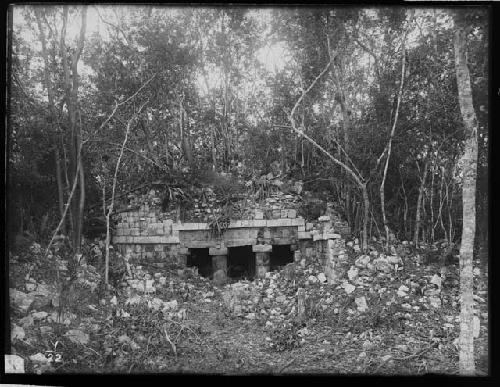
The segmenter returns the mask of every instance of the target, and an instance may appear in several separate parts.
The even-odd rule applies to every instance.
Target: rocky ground
[[[459,332],[458,267],[450,264],[444,280],[437,262],[425,264],[418,253],[408,253],[403,244],[396,249],[399,253],[384,256],[379,245],[373,242],[370,254],[364,255],[350,242],[347,247],[351,266],[342,283],[329,285],[320,265],[314,262],[303,266],[291,264],[258,280],[237,282],[218,287],[192,270],[175,267],[136,266],[124,264],[122,270],[113,269],[115,286],[112,291],[103,290],[102,273],[89,263],[70,268],[56,252],[45,257],[39,245],[34,244],[26,253],[10,257],[11,340],[13,365],[23,361],[26,373],[107,373],[178,372],[239,374],[253,373],[418,374],[432,373],[456,374],[458,370],[457,336]],[[476,267],[474,271],[476,312],[475,325],[475,349],[478,374],[488,373],[488,346],[487,273]],[[300,317],[297,294],[303,288],[304,315]]]

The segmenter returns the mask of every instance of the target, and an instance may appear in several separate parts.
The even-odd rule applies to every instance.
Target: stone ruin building
[[[265,277],[266,273],[293,262],[304,266],[307,260],[318,259],[325,269],[329,282],[336,282],[334,278],[344,275],[338,270],[347,259],[344,239],[350,232],[349,227],[332,209],[329,203],[325,212],[315,220],[307,221],[300,215],[300,204],[293,195],[282,194],[268,198],[262,203],[248,200],[241,206],[246,209],[238,215],[233,215],[221,234],[214,234],[209,221],[210,214],[218,212],[216,206],[208,200],[204,202],[195,200],[193,211],[182,218],[179,213],[179,207],[162,212],[158,190],[152,189],[146,196],[129,198],[130,202],[127,209],[119,213],[113,237],[113,245],[125,256],[132,261],[162,263],[169,262],[189,267],[196,267],[200,275],[222,283],[229,279],[249,279]]]

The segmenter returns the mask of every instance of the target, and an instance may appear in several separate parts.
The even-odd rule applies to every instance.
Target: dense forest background
[[[25,238],[48,241],[60,220],[70,196],[71,206],[61,231],[72,235],[73,246],[78,250],[91,222],[106,216],[104,201],[160,179],[168,184],[166,194],[172,199],[195,181],[217,182],[223,175],[234,187],[273,171],[302,182],[305,188],[330,197],[358,236],[363,228],[364,209],[368,208],[368,237],[385,235],[384,226],[400,240],[459,241],[462,227],[462,167],[459,161],[464,149],[463,122],[459,107],[453,40],[457,19],[467,26],[467,57],[478,128],[479,154],[476,205],[477,209],[476,247],[486,246],[488,225],[488,13],[480,8],[455,9],[365,8],[328,8],[156,7],[95,6],[89,7],[16,7],[13,12],[10,38],[8,140],[8,231],[14,244]],[[340,163],[334,162],[308,140],[312,139]]]

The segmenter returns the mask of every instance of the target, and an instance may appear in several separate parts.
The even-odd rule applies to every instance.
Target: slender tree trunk
[[[212,164],[212,166],[213,171],[216,171],[217,169],[217,161],[216,152],[215,127],[214,125],[210,125],[211,143]]]
[[[366,183],[364,183],[361,187],[363,199],[364,215],[363,215],[362,244],[362,249],[366,252],[368,247],[368,243],[367,226],[369,218],[370,204]]]
[[[415,227],[414,234],[414,243],[415,247],[418,247],[419,235],[421,227],[421,213],[425,183],[428,171],[428,161],[426,161],[424,165],[423,177],[422,177],[417,200],[416,213]]]
[[[435,159],[431,168],[431,176],[430,195],[429,199],[430,221],[430,231],[429,229],[430,235],[430,241],[433,242],[434,240],[434,226],[433,228],[434,222],[434,212],[433,203],[434,183],[434,177],[435,163]]]
[[[50,79],[49,62],[49,58],[47,48],[46,36],[42,24],[42,18],[41,9],[37,8],[35,11],[42,49],[42,54],[44,62],[44,80],[47,91],[49,110],[49,125],[54,126],[58,121],[55,107],[53,86]],[[54,153],[55,169],[58,197],[58,204],[60,216],[63,217],[64,211],[64,202],[63,187],[61,173],[60,157],[59,150],[57,146],[57,141],[55,141]],[[64,235],[66,232],[65,222],[63,221],[61,228]],[[58,124],[58,128],[51,128],[56,130],[60,129]],[[54,137],[57,138],[57,133]]]
[[[79,260],[80,254],[82,234],[83,214],[85,195],[83,164],[81,160],[81,124],[77,125],[78,99],[78,93],[79,79],[77,67],[80,56],[83,50],[86,26],[87,6],[82,9],[81,29],[76,49],[71,57],[71,68],[68,62],[68,54],[65,42],[69,9],[67,5],[63,9],[63,23],[59,47],[60,51],[62,65],[64,72],[64,86],[71,134],[70,147],[70,179],[79,182],[79,195],[78,200],[73,201],[72,209],[73,225],[73,241],[75,252],[75,259]]]
[[[443,196],[443,192],[445,183],[445,168],[443,165],[441,168],[441,181],[439,193],[439,202],[440,202],[438,214],[434,227],[436,227],[438,222],[440,223],[441,229],[443,231],[445,239],[448,240],[447,235],[443,220],[442,212],[445,199]]]
[[[461,302],[459,348],[459,370],[462,375],[475,375],[473,324],[473,253],[476,223],[476,191],[478,148],[477,134],[478,128],[477,120],[473,105],[471,85],[466,53],[467,48],[466,29],[460,16],[455,19],[457,26],[454,43],[455,51],[455,65],[460,109],[464,125],[466,137],[464,153],[462,157],[463,175],[462,199],[463,203],[463,219],[460,255],[460,284]]]
[[[58,196],[59,212],[61,217],[63,216],[64,212],[64,203],[63,186],[61,172],[60,158],[59,151],[56,146],[55,148],[54,155],[56,171],[56,180],[57,182]],[[61,228],[63,234],[66,234],[66,229],[65,222],[64,222]]]
[[[402,57],[401,61],[402,65],[400,83],[397,99],[396,109],[393,124],[391,129],[390,136],[387,147],[387,155],[382,180],[379,191],[380,191],[381,208],[383,224],[386,236],[386,249],[389,250],[389,229],[385,209],[385,183],[387,175],[388,167],[390,159],[392,146],[392,141],[394,137],[397,122],[399,113],[399,109],[402,97],[404,81],[405,71],[405,65],[406,61],[405,54],[405,48],[406,32],[404,38],[402,45]]]

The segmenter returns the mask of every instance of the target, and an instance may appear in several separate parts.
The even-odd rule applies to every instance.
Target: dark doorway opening
[[[211,258],[209,254],[209,248],[190,248],[186,263],[188,267],[197,267],[199,275],[207,278],[212,275],[212,262]]]
[[[290,263],[294,262],[293,254],[291,250],[290,245],[272,245],[272,251],[270,255],[270,270],[273,271],[278,269]]]
[[[228,248],[228,277],[235,279],[253,279],[255,275],[255,253],[252,252],[252,246],[239,246],[237,247]]]

